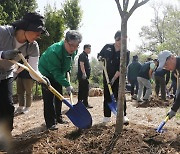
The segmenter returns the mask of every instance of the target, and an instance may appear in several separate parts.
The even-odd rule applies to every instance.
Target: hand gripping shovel
[[[31,74],[36,78],[42,83],[44,83],[53,94],[57,97],[70,108],[66,113],[66,114],[70,120],[71,120],[74,125],[81,129],[83,129],[90,128],[92,125],[92,118],[88,110],[87,110],[82,102],[78,102],[77,104],[73,105],[72,105],[57,91],[50,85],[47,85],[47,82],[32,68],[21,53],[19,55],[20,57],[23,61],[25,65],[24,67],[18,63],[14,61],[10,61],[14,63],[15,63],[20,66],[26,69]]]
[[[114,94],[113,94],[111,85],[109,79],[106,68],[106,59],[102,59],[104,60],[103,69],[105,76],[106,80],[110,95],[112,101],[108,103],[108,105],[110,109],[113,113],[115,115],[117,115],[117,103],[115,99]]]
[[[156,132],[161,133],[163,133],[165,131],[162,129],[163,127],[169,119],[169,116],[166,116],[166,117],[161,123],[156,130]]]
[[[73,106],[74,104],[73,99],[73,95],[71,91],[70,96],[70,101]],[[70,84],[70,74],[71,73],[67,72],[67,79]]]

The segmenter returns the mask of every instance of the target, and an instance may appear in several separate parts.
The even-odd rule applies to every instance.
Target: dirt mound
[[[167,132],[160,134],[155,132],[154,128],[144,126],[135,124],[130,124],[129,126],[124,128],[122,134],[118,135],[115,135],[115,125],[109,125],[108,126],[102,125],[95,125],[91,128],[86,130],[81,130],[69,128],[68,130],[51,131],[51,132],[47,131],[43,131],[33,136],[29,134],[31,132],[27,132],[22,135],[16,137],[16,141],[14,141],[14,146],[12,150],[14,154],[25,153],[57,153],[70,154],[74,153],[79,154],[83,153],[84,154],[89,154],[110,153],[117,154],[115,153],[135,154],[144,153],[142,154],[157,153],[176,153],[180,152],[180,134],[176,134],[177,130],[169,130]]]
[[[130,124],[123,127],[123,132],[119,135],[115,135],[115,127],[116,119],[114,115],[111,116],[111,122],[106,125],[102,125],[103,113],[103,96],[97,97],[89,97],[89,103],[94,107],[88,111],[92,114],[93,125],[90,129],[82,130],[77,129],[70,121],[65,115],[63,115],[64,119],[69,123],[58,125],[59,129],[55,131],[47,131],[44,123],[43,110],[43,104],[42,100],[40,100],[33,102],[29,113],[16,116],[14,120],[13,141],[10,147],[9,153],[21,154],[19,153],[27,154],[31,153],[36,154],[50,153],[67,154],[98,154],[102,153],[106,154],[110,153],[115,154],[141,154],[159,153],[163,154],[180,153],[180,132],[179,128],[178,118],[174,118],[171,120],[169,120],[163,128],[167,130],[161,134],[155,132],[155,130],[165,117],[168,110],[169,110],[170,106],[148,107],[144,108],[140,107],[136,108],[129,94],[127,94],[127,116],[130,120]],[[62,108],[63,114],[69,110],[67,106],[63,104]],[[74,102],[77,102],[77,97],[74,97]],[[15,108],[19,105],[15,104]]]

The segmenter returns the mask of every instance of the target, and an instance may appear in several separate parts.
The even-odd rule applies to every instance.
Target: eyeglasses
[[[79,48],[79,43],[78,45],[72,44],[68,42],[67,42],[71,49],[72,48]]]

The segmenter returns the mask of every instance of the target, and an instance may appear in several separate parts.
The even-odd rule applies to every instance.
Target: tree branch
[[[117,5],[120,16],[122,17],[123,12],[121,6],[119,2],[119,0],[115,0],[115,1]]]
[[[136,9],[141,6],[147,3],[149,0],[142,0],[140,3],[139,0],[135,0],[134,4],[130,10],[128,15],[128,19],[130,17],[135,10]]]

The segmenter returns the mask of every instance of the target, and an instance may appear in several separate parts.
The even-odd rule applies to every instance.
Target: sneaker
[[[68,122],[60,118],[58,120],[57,118],[57,123],[62,124],[67,124]]]
[[[135,100],[137,100],[137,95],[134,94],[131,98]]]
[[[138,99],[137,102],[140,103],[144,101],[142,99]]]
[[[23,112],[24,107],[23,106],[19,106],[15,111],[14,113],[17,114],[22,114]]]
[[[150,100],[146,99],[143,99],[143,102],[148,102]]]
[[[107,123],[111,121],[110,117],[104,117],[103,119],[103,123]]]
[[[124,116],[123,119],[123,123],[124,125],[128,125],[129,124],[129,120],[127,116]]]
[[[92,106],[88,105],[85,107],[91,109],[89,108],[94,108]]]
[[[139,107],[148,107],[149,103],[150,102],[145,101],[141,103],[140,102]]]
[[[51,131],[57,130],[58,130],[58,129],[57,125],[52,125],[52,126],[47,129],[49,130],[53,130]]]
[[[29,112],[29,107],[25,107],[23,110],[23,113],[26,114]]]

